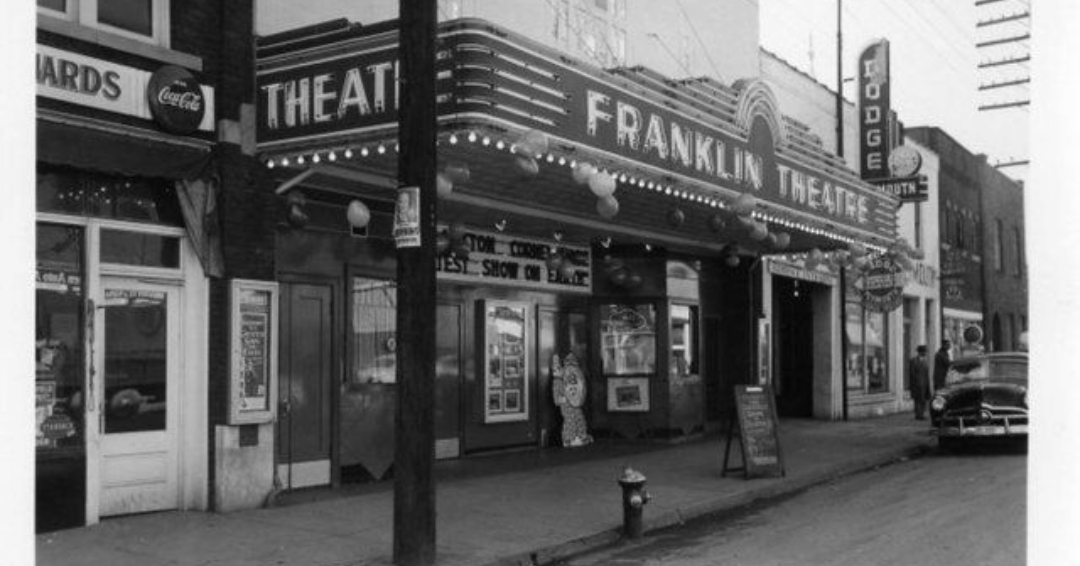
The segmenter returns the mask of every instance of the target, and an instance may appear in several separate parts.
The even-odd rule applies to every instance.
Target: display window
[[[671,348],[671,377],[685,377],[697,374],[699,361],[697,331],[698,307],[694,306],[673,304],[670,310],[671,328],[670,332]]]
[[[529,330],[530,323],[529,306],[522,303],[487,302],[484,306],[485,326],[485,422],[527,421],[529,417],[528,398],[531,380],[531,367],[528,357]]]
[[[39,452],[70,448],[81,449],[83,442],[83,409],[85,394],[83,386],[84,364],[84,267],[83,263],[85,240],[83,228],[51,224],[38,224],[36,232],[35,335],[36,445]]]
[[[881,393],[889,391],[888,346],[887,318],[885,314],[866,310],[858,302],[848,302],[846,306],[846,337],[848,341],[848,347],[846,365],[848,390],[867,393]]]
[[[350,358],[351,384],[392,384],[396,382],[396,284],[392,281],[359,277],[352,277],[352,313]]]
[[[112,176],[69,168],[47,165],[39,165],[37,171],[37,211],[48,212],[175,226],[183,226],[183,219],[175,187],[170,180]]]
[[[602,370],[605,377],[617,377],[648,374],[654,374],[656,369],[656,308],[654,304],[608,304],[600,306],[600,335],[602,352]]]

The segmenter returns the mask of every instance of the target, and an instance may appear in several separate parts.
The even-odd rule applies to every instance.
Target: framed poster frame
[[[649,381],[648,377],[607,377],[607,411],[612,412],[650,412]]]
[[[230,281],[229,305],[230,319],[230,359],[228,424],[234,425],[271,423],[276,419],[278,380],[278,369],[279,287],[277,282],[235,279]]]
[[[484,386],[484,424],[516,422],[527,422],[530,418],[530,392],[535,379],[530,352],[534,319],[533,304],[525,302],[482,300],[477,303],[481,319],[480,327],[482,339],[480,343],[483,363],[479,368]],[[520,313],[520,330],[508,325],[507,330],[517,330],[516,334],[493,332],[489,315],[500,308]]]

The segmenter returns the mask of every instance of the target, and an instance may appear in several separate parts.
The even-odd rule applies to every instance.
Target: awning
[[[209,164],[211,154],[208,143],[182,141],[174,142],[162,139],[154,132],[143,133],[133,128],[115,128],[111,131],[48,118],[37,119],[37,157],[40,161],[102,172],[133,176],[175,179],[194,179],[199,177]]]

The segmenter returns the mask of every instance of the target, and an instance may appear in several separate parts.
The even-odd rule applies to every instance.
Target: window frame
[[[996,272],[1003,272],[1005,263],[1004,236],[1004,226],[1002,220],[996,218],[994,226],[995,233],[994,244],[994,267]]]
[[[1022,276],[1024,272],[1024,259],[1022,235],[1020,228],[1016,225],[1013,226],[1015,251],[1015,275]]]
[[[68,21],[80,26],[100,30],[118,36],[169,49],[171,40],[170,33],[170,0],[150,0],[152,13],[151,18],[151,31],[150,35],[141,34],[106,24],[98,21],[98,11],[99,3],[104,0],[66,0],[66,11],[62,13],[46,7],[38,6],[38,14]]]

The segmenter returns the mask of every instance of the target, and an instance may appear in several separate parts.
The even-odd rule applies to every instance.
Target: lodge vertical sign
[[[889,123],[890,106],[889,45],[888,40],[882,39],[867,47],[859,57],[858,66],[860,129],[860,176],[865,180],[889,177],[888,163],[890,148]]]

